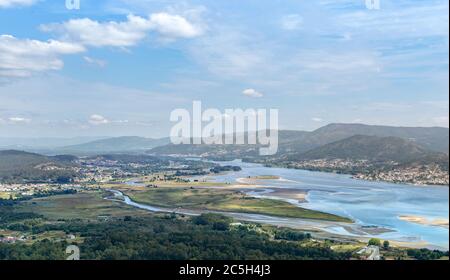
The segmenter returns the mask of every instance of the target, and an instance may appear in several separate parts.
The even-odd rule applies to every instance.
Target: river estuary
[[[400,216],[416,216],[425,218],[429,220],[449,220],[449,186],[418,186],[356,180],[346,175],[281,168],[271,168],[256,164],[234,161],[219,163],[223,165],[237,165],[242,167],[242,171],[229,173],[213,177],[216,181],[232,183],[241,178],[269,175],[279,177],[279,179],[269,180],[258,180],[258,185],[267,185],[269,191],[262,190],[260,195],[274,198],[270,191],[277,188],[296,189],[307,191],[306,202],[298,204],[302,207],[326,212],[348,217],[352,219],[358,224],[362,226],[387,228],[391,231],[378,234],[379,238],[409,242],[425,242],[433,246],[449,249],[449,227],[418,224],[399,219]],[[340,234],[349,235],[353,234],[340,227],[336,227],[335,232]]]
[[[346,175],[281,168],[273,168],[265,167],[259,164],[245,163],[237,160],[230,162],[218,162],[222,165],[230,165],[239,166],[243,169],[238,172],[230,172],[206,178],[211,181],[233,184],[240,184],[242,178],[262,176],[271,176],[275,179],[257,180],[257,184],[263,188],[248,190],[247,193],[254,196],[285,200],[304,208],[331,213],[351,218],[355,223],[351,225],[343,223],[307,220],[238,213],[226,213],[226,215],[242,220],[296,228],[323,231],[334,235],[355,238],[367,238],[374,237],[411,244],[418,246],[448,250],[449,246],[449,231],[448,227],[449,211],[449,186],[418,186],[356,180]],[[119,192],[114,192],[116,196],[129,205],[143,209],[159,212],[174,212],[190,215],[198,215],[199,211],[184,209],[163,209],[137,203],[124,196]],[[306,193],[306,202],[279,196],[273,190],[292,190]],[[414,217],[420,217],[427,220],[447,220],[447,225],[433,225],[417,223],[400,219],[401,216]],[[196,177],[197,181],[207,179],[202,177]]]

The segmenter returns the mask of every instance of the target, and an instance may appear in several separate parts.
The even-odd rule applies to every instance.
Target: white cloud
[[[375,52],[364,51],[352,52],[334,52],[336,53],[321,51],[304,51],[298,56],[293,58],[294,62],[298,63],[298,65],[310,70],[314,70],[347,71],[378,72],[383,68],[379,61],[379,55]]]
[[[258,35],[253,34],[249,35],[244,32],[239,32],[226,28],[218,27],[208,35],[198,40],[191,46],[190,50],[191,54],[197,62],[205,67],[209,71],[223,78],[247,77],[257,75],[268,70],[267,66],[269,62],[268,56],[271,56],[267,51],[267,47],[261,45]]]
[[[89,119],[89,123],[92,125],[99,125],[108,124],[109,122],[109,120],[102,116],[97,114],[93,114],[95,115],[91,115]]]
[[[86,18],[80,19],[73,19],[60,24],[59,23],[40,26],[42,30],[48,32],[56,32],[62,35],[62,40],[68,40],[95,47],[109,46],[118,47],[126,47],[135,45],[145,37],[146,33],[149,29],[149,25],[148,21],[140,17],[129,15],[126,22],[116,22],[112,21],[103,23]]]
[[[31,119],[20,117],[12,117],[8,118],[8,120],[10,123],[16,124],[20,124],[29,123],[31,122]]]
[[[290,14],[292,15],[287,15],[282,18],[281,21],[281,26],[284,30],[288,30],[290,31],[300,29],[303,23],[303,19],[300,15],[294,14]]]
[[[314,116],[311,120],[315,122],[323,122],[323,119],[321,118],[315,117]]]
[[[99,22],[88,18],[78,19],[74,19],[61,23],[57,23],[41,25],[41,30],[48,32],[54,32],[61,35],[61,40],[76,42],[86,46],[101,47],[107,46],[118,47],[128,47],[136,45],[146,37],[148,32],[154,31],[166,38],[174,39],[177,38],[190,38],[198,36],[202,34],[202,30],[183,17],[178,15],[173,15],[166,13],[155,13],[146,18],[132,15],[128,15],[126,21],[120,22],[111,21],[107,22]]]
[[[150,15],[150,21],[152,26],[154,30],[165,36],[172,38],[179,38],[177,37],[186,38],[192,38],[201,35],[202,31],[200,28],[195,26],[188,21],[184,18],[178,15],[172,15],[165,13],[158,13]]]
[[[118,124],[127,124],[131,122],[128,120],[113,120],[115,121],[111,121],[111,123]]]
[[[0,8],[8,8],[16,6],[30,6],[37,2],[37,0],[0,0]]]
[[[89,64],[97,66],[102,68],[106,66],[107,62],[103,60],[93,58],[88,56],[85,56],[83,57],[84,61],[85,61]]]
[[[259,92],[254,89],[247,89],[243,91],[243,94],[249,97],[259,98],[264,96],[263,95],[263,94]]]
[[[9,35],[0,35],[0,77],[21,77],[30,76],[32,73],[49,70],[58,70],[62,68],[64,64],[60,57],[60,55],[79,53],[84,51],[84,48],[80,45],[52,40],[46,41],[42,41],[26,39],[19,39]]]
[[[350,30],[357,33],[362,36],[368,36],[373,37],[381,35],[383,39],[388,39],[409,38],[429,36],[448,36],[448,12],[443,12],[448,10],[448,1],[432,1],[414,2],[406,1],[397,5],[393,5],[388,8],[382,8],[382,12],[378,13],[371,10],[360,10],[342,13],[335,19],[337,24],[345,30]]]

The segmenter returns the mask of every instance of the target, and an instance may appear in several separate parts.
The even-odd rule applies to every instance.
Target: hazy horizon
[[[0,135],[0,139],[6,140],[6,139],[10,140],[19,139],[27,140],[28,139],[49,139],[72,140],[80,140],[85,139],[88,141],[94,141],[109,138],[134,137],[139,137],[151,139],[159,139],[171,137],[168,133],[166,136],[159,137],[155,137],[143,135],[121,134],[120,133],[115,135],[77,135],[64,137],[52,136],[42,136],[38,137],[30,136],[19,136],[17,137]],[[287,131],[308,132],[312,132],[323,127],[335,124],[357,125],[376,126],[394,127],[401,128],[430,128],[445,129],[449,129],[449,127],[439,126],[398,126],[382,125],[374,124],[376,125],[361,123],[330,123],[319,127],[315,129],[310,130],[288,129],[290,128],[283,129],[279,129],[279,131]]]

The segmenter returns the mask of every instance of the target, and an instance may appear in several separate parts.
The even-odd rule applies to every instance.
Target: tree
[[[383,243],[383,248],[386,250],[388,250],[390,246],[390,245],[389,241],[385,240]]]
[[[371,240],[370,238],[368,245],[373,246],[381,246],[381,242],[380,240],[376,238],[372,238]]]

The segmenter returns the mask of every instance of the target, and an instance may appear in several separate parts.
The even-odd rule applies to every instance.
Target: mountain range
[[[0,151],[0,182],[61,182],[70,181],[75,175],[73,165],[78,156],[107,155],[111,157],[118,156],[127,161],[136,161],[136,157],[128,158],[132,156],[139,156],[139,160],[153,161],[162,156],[199,156],[217,160],[231,160],[239,158],[260,163],[306,169],[350,173],[383,172],[394,169],[401,170],[431,170],[437,168],[437,172],[427,176],[437,176],[436,180],[428,180],[432,183],[449,184],[442,181],[449,169],[448,147],[449,143],[449,128],[418,128],[375,126],[355,124],[331,124],[311,132],[283,130],[279,132],[279,149],[276,155],[265,157],[259,156],[259,145],[172,145],[169,138],[157,139],[138,137],[120,137],[100,139],[83,143],[50,149],[43,151],[47,156],[34,153],[10,150]],[[412,171],[414,176],[422,174],[418,171]]]
[[[370,159],[378,161],[387,160],[402,162],[409,160],[448,158],[449,146],[449,129],[438,127],[405,127],[377,126],[358,124],[331,124],[312,131],[297,131],[283,130],[279,131],[279,146],[278,153],[275,158],[290,160],[296,160],[326,158]],[[217,159],[252,158],[259,157],[259,145],[176,145],[170,144],[170,138],[155,139],[131,136],[126,137],[104,138],[77,144],[53,148],[41,153],[50,154],[63,154],[86,155],[112,153],[129,153],[159,155],[179,155],[204,156]],[[37,151],[41,145],[37,147],[23,150],[32,151]]]
[[[62,147],[56,150],[61,153],[89,154],[108,153],[123,153],[130,152],[137,153],[146,151],[156,147],[168,144],[171,140],[167,138],[156,139],[132,136],[126,136],[124,137],[119,137],[103,139],[98,140],[81,144]]]
[[[432,151],[425,148],[415,142],[396,137],[384,137],[360,135],[356,135],[348,138],[318,147],[303,153],[296,153],[287,155],[285,159],[292,160],[336,159],[364,160],[376,163],[396,162],[401,163],[405,163],[421,161],[428,161],[441,162],[448,157],[446,153]]]
[[[337,142],[335,149],[339,146],[346,150],[346,153],[356,155],[362,152],[366,152],[368,147],[373,150],[377,149],[388,149],[392,150],[399,149],[398,155],[407,151],[413,157],[417,156],[419,149],[422,153],[444,153],[448,154],[449,148],[449,128],[428,128],[393,127],[385,126],[373,126],[358,124],[331,124],[311,132],[301,131],[291,131],[285,130],[279,131],[279,147],[277,156],[288,155],[300,155],[329,144]],[[230,156],[234,157],[239,156],[257,156],[259,147],[254,145],[175,145],[170,144],[157,147],[149,151],[149,153],[159,155],[177,154],[192,155],[206,155],[211,157]],[[324,146],[324,150],[332,152],[333,148]]]

